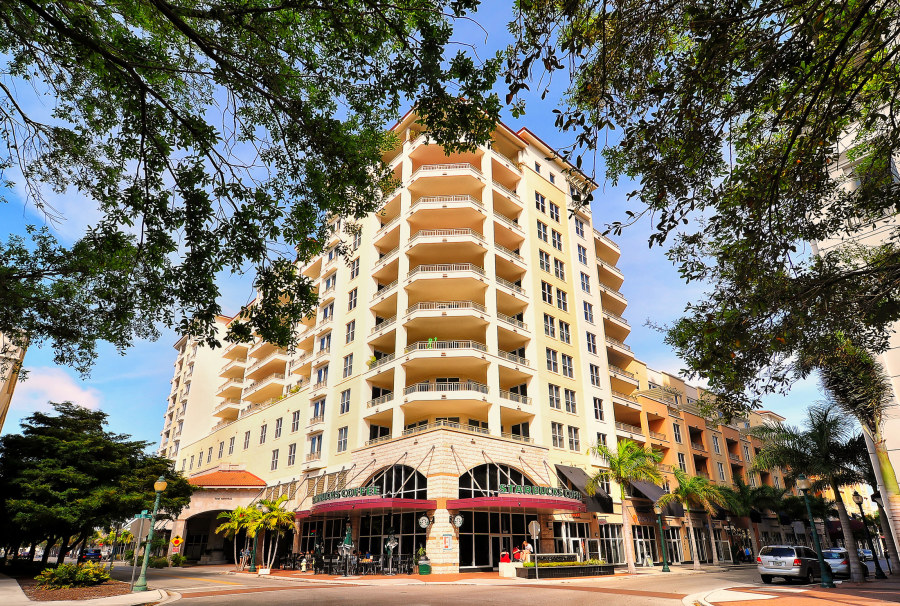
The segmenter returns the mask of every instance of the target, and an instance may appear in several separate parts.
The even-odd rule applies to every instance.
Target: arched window
[[[534,485],[531,480],[520,471],[507,465],[501,464],[488,463],[473,468],[462,474],[459,478],[459,498],[474,498],[498,495],[500,484],[507,484],[529,486]]]
[[[380,487],[382,495],[387,498],[422,499],[427,499],[427,478],[421,473],[407,465],[394,465],[377,472],[364,487],[375,486]]]

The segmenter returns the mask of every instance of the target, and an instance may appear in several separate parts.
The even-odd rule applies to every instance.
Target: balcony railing
[[[522,227],[519,223],[514,220],[507,217],[501,213],[494,211],[494,218],[516,231],[523,231]]]
[[[450,195],[448,196],[428,196],[420,198],[411,205],[410,210],[412,210],[420,206],[428,206],[443,205],[452,202],[468,202],[482,209],[485,207],[482,202],[471,196],[467,195]]]
[[[702,443],[695,442],[691,441],[691,447],[694,449],[702,452],[706,452],[706,449]]]
[[[394,280],[394,281],[377,289],[375,293],[372,298],[373,300],[388,293],[390,291],[398,285],[398,280]]]
[[[524,262],[523,257],[518,253],[499,244],[495,244],[495,248],[501,252],[519,261]]]
[[[623,317],[611,312],[604,309],[603,312],[604,316],[614,319],[626,325],[630,325],[628,321]]]
[[[642,431],[640,427],[629,424],[621,422],[616,421],[615,425],[617,429],[628,432],[638,434],[642,434]]]
[[[406,314],[410,314],[417,311],[434,311],[457,310],[476,310],[480,312],[486,312],[485,306],[479,303],[471,301],[435,301],[433,302],[421,302],[411,306],[407,309]]]
[[[396,224],[398,223],[401,218],[399,214],[398,216],[380,226],[376,233],[376,235],[383,233],[387,231]]]
[[[373,399],[369,400],[367,404],[369,408],[377,406],[393,400],[394,398],[394,393],[389,393]]]
[[[525,330],[527,330],[527,325],[522,321],[499,312],[497,315],[499,320],[513,325]]]
[[[526,396],[508,391],[501,388],[500,393],[501,398],[513,401],[518,403],[527,405],[531,405],[532,401],[531,397]]]
[[[223,373],[231,368],[236,366],[240,364],[244,364],[248,361],[247,358],[238,358],[233,360],[232,360],[224,366],[220,372]]]
[[[445,420],[438,420],[433,422],[404,429],[402,435],[406,436],[415,434],[434,429],[445,428],[460,430],[472,433],[487,435],[489,430],[482,427]]]
[[[729,453],[729,457],[731,461],[738,463],[741,463],[741,458],[740,456],[735,454]]]
[[[321,451],[315,451],[317,452],[312,452],[307,454],[305,460],[307,462],[312,462],[319,461],[321,458]]]
[[[529,437],[520,435],[507,432],[502,432],[500,436],[506,439],[528,443],[534,443],[534,439]]]
[[[405,349],[405,353],[422,350],[440,350],[463,349],[474,349],[480,351],[486,351],[486,345],[477,341],[467,340],[456,340],[448,341],[431,340],[427,341],[420,341],[407,345]]]
[[[445,273],[463,271],[471,271],[483,276],[486,273],[482,267],[468,263],[458,263],[454,264],[435,264],[419,265],[408,272],[408,277],[412,277],[420,273]]]
[[[623,275],[620,269],[611,264],[599,259],[598,258],[597,263],[602,267],[603,267],[611,272],[616,275],[621,276]]]
[[[290,364],[290,368],[293,369],[303,365],[307,361],[312,357],[313,353],[312,352],[308,352],[297,358],[292,360]]]
[[[282,373],[274,373],[252,383],[243,389],[243,394],[246,395],[251,393],[272,381],[281,380],[285,380],[285,375]]]
[[[662,441],[668,441],[668,440],[665,434],[660,432],[650,431],[649,430],[649,434],[651,438]]]
[[[607,343],[616,346],[620,347],[630,352],[632,348],[623,342],[613,338],[607,336],[605,339]]]
[[[380,443],[387,442],[393,439],[391,435],[386,435],[367,440],[365,444],[368,446],[374,445]]]
[[[316,425],[314,424],[324,423],[325,419],[325,415],[324,414],[320,414],[315,416],[311,418],[308,424],[309,425]]]
[[[637,379],[636,378],[635,374],[610,364],[608,367],[610,372],[614,374],[626,377],[633,379]]]
[[[433,237],[443,237],[466,236],[473,237],[481,242],[485,242],[484,236],[480,233],[472,229],[466,228],[462,229],[438,229],[422,230],[414,234],[407,241],[411,243],[420,238]]]
[[[494,180],[492,183],[494,187],[506,195],[513,200],[520,201],[518,194],[509,188]]]
[[[368,365],[370,371],[372,370],[389,363],[395,359],[395,353],[391,353],[386,355],[385,355],[378,359],[373,361],[370,361]]]
[[[468,170],[476,174],[479,178],[482,177],[481,171],[473,165],[468,163],[446,163],[442,164],[423,165],[412,174],[411,180],[415,180],[421,173],[443,172],[457,170]]]
[[[618,244],[608,237],[604,235],[596,229],[593,230],[595,237],[607,243],[615,249],[619,250]]]
[[[513,353],[500,350],[498,352],[499,357],[514,362],[514,363],[526,366],[530,366],[529,360],[523,357]]]
[[[621,292],[617,290],[607,286],[601,283],[599,286],[602,291],[609,293],[618,297],[624,300],[626,300],[625,296]]]
[[[474,381],[468,380],[459,382],[443,382],[439,383],[421,382],[404,388],[404,395],[410,395],[415,393],[432,392],[440,392],[438,393],[465,391],[475,391],[484,394],[488,394],[488,386]]]
[[[396,320],[396,315],[386,319],[376,324],[370,332],[370,335],[380,331],[385,329],[394,324]]]
[[[247,369],[247,374],[251,373],[260,367],[279,356],[287,356],[288,354],[286,350],[278,349],[264,358],[256,362]]]
[[[327,385],[327,379],[325,380],[319,381],[314,384],[313,383],[312,389],[313,391],[321,389],[326,387]]]
[[[217,389],[217,393],[220,393],[225,390],[231,387],[243,387],[244,380],[242,378],[238,379],[231,379],[221,384]]]
[[[525,290],[521,287],[507,280],[500,277],[496,277],[496,282],[500,285],[508,288],[520,294],[524,295],[526,294]]]
[[[399,246],[398,246],[388,251],[380,256],[375,263],[375,267],[385,263],[392,259],[395,254],[399,252]]]
[[[638,401],[636,396],[625,394],[616,390],[612,390],[613,397],[618,398],[632,402],[637,403]]]
[[[329,346],[322,348],[315,352],[314,360],[318,360],[324,356],[326,356],[331,353],[330,352],[330,344]]]

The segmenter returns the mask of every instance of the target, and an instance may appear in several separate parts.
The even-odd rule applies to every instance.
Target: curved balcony
[[[620,288],[624,280],[624,274],[618,268],[607,262],[597,259],[598,269],[598,274],[600,282],[608,287],[616,289]]]
[[[291,361],[289,366],[290,372],[294,374],[305,375],[309,373],[313,352],[308,352]]]
[[[532,397],[525,396],[505,390],[501,389],[500,394],[501,399],[512,402],[519,405],[532,406]]]
[[[473,301],[464,300],[462,301],[424,301],[411,305],[406,311],[403,318],[403,325],[414,334],[430,336],[434,335],[436,330],[440,334],[451,334],[455,336],[460,336],[477,333],[482,334],[483,329],[489,322],[485,306],[480,303]]]
[[[604,293],[602,296],[602,307],[617,314],[622,314],[627,306],[627,300],[622,293],[617,290],[605,285],[601,283],[599,286],[600,290]]]
[[[620,256],[620,249],[617,243],[594,228],[593,232],[596,255],[600,259],[613,263],[617,262]]]
[[[237,418],[241,407],[241,401],[236,398],[227,398],[213,409],[212,415],[218,417],[229,420],[233,420]]]
[[[496,277],[496,284],[503,289],[512,293],[518,297],[528,297],[527,292],[520,286],[510,281],[500,277]]]
[[[631,385],[638,386],[638,380],[635,374],[618,367],[611,364],[607,366],[611,377],[625,382]]]
[[[440,383],[427,381],[414,384],[403,389],[403,408],[409,416],[424,415],[440,410],[442,414],[461,414],[481,415],[485,414],[488,406],[488,386],[477,381],[465,380],[466,381]],[[452,407],[448,407],[447,401],[453,401]]]
[[[622,340],[630,334],[631,328],[627,320],[621,316],[605,309],[603,311],[604,326],[606,334],[617,339]]]
[[[605,339],[607,347],[615,351],[628,357],[633,357],[631,348],[623,342],[613,338],[607,336]]]
[[[425,264],[437,262],[448,259],[480,259],[487,249],[487,243],[480,231],[470,228],[456,228],[452,229],[424,229],[413,233],[406,248],[412,264]]]
[[[459,162],[455,163],[424,164],[414,171],[410,178],[410,186],[417,181],[426,179],[431,180],[447,180],[451,178],[457,179],[462,178],[469,178],[480,182],[484,180],[483,175],[479,168],[467,162]]]
[[[279,369],[283,371],[285,369],[285,365],[289,358],[287,351],[282,349],[277,349],[263,358],[258,360],[247,369],[245,377],[254,380],[267,375]]]
[[[454,369],[463,372],[473,372],[487,364],[485,344],[470,340],[438,340],[432,339],[427,341],[420,341],[407,345],[404,351],[405,357],[404,366],[414,366],[417,372],[438,372],[447,367],[447,358],[454,358]]]
[[[254,403],[258,403],[268,399],[277,397],[282,395],[287,381],[284,373],[273,373],[252,383],[243,389],[242,395],[242,399]]]
[[[617,434],[632,440],[644,442],[645,440],[641,427],[618,421],[615,424]]]
[[[244,382],[243,378],[236,378],[223,382],[218,388],[216,392],[216,397],[231,398],[239,398],[241,395]]]
[[[627,394],[612,389],[612,397],[614,404],[618,404],[624,406],[640,411],[642,408],[636,396]]]
[[[496,224],[511,232],[519,239],[524,238],[524,228],[519,224],[517,220],[506,216],[494,210],[493,217]]]
[[[390,353],[379,358],[368,362],[368,372],[374,374],[378,374],[387,370],[388,370],[389,364],[395,360],[395,353]]]
[[[231,343],[223,350],[223,357],[230,359],[245,358],[251,345],[250,343]]]
[[[447,264],[425,264],[414,267],[407,275],[406,289],[414,299],[450,300],[457,298],[462,298],[470,300],[483,300],[483,293],[487,286],[487,280],[483,267],[470,263],[451,263]]]
[[[248,358],[236,358],[227,363],[219,372],[219,376],[223,378],[239,378],[244,376],[244,373],[248,363]]]

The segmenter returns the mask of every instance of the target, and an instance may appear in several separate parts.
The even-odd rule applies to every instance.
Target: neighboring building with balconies
[[[584,495],[586,480],[604,462],[586,453],[591,445],[628,438],[664,452],[664,464],[684,467],[727,484],[746,473],[741,445],[748,442],[736,428],[711,427],[689,407],[694,390],[672,376],[646,369],[625,342],[629,333],[618,245],[594,229],[589,207],[570,212],[574,188],[594,187],[531,132],[498,126],[490,146],[448,155],[419,131],[412,112],[393,127],[401,144],[385,156],[401,186],[388,196],[379,210],[359,222],[357,237],[336,228],[324,252],[299,268],[319,288],[318,310],[297,327],[299,344],[292,354],[265,342],[231,346],[208,357],[218,381],[189,440],[165,451],[204,491],[172,531],[188,538],[184,555],[204,554],[208,562],[226,558],[231,548],[212,532],[217,511],[248,503],[247,486],[262,485],[257,496],[287,494],[298,518],[292,547],[306,551],[320,541],[331,554],[349,521],[358,550],[381,553],[392,528],[404,557],[424,543],[437,573],[490,568],[524,539],[528,522],[540,521],[542,551],[582,551],[587,556],[622,562],[621,507],[618,489],[602,485],[594,498]],[[649,485],[633,493],[637,555],[659,559],[651,501],[663,489]],[[666,535],[683,561],[690,547],[675,516]],[[341,258],[335,246],[344,237],[350,254]],[[716,533],[722,555],[728,555],[727,540]],[[699,557],[710,558],[708,535]]]

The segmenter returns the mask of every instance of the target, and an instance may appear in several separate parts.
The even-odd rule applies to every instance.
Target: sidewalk
[[[763,600],[766,606],[821,606],[825,604],[840,606],[869,606],[900,603],[900,573],[885,580],[858,583],[842,582],[834,589],[825,589],[817,585],[807,586],[775,585],[768,587],[736,587],[709,592],[703,597],[692,596],[692,602],[705,606],[759,606]]]
[[[167,591],[155,590],[139,593],[134,593],[97,599],[81,600],[76,602],[68,601],[30,601],[15,579],[0,574],[0,603],[4,606],[21,606],[28,605],[33,606],[37,605],[46,606],[72,606],[73,602],[81,606],[134,606],[165,601],[168,597]]]

